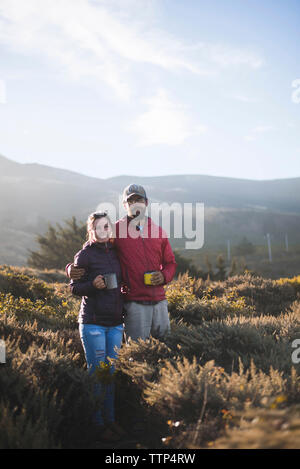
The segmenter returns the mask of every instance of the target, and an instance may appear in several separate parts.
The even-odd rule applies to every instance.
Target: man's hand
[[[75,281],[80,279],[85,273],[85,269],[84,269],[74,266],[73,262],[68,268],[67,270],[68,274],[68,277]]]
[[[106,285],[104,281],[104,277],[102,275],[98,275],[93,281],[93,286],[98,289],[102,289],[106,288]]]
[[[158,272],[153,273],[151,279],[151,284],[156,286],[161,285],[166,282],[165,281],[164,276],[161,271],[156,271]]]

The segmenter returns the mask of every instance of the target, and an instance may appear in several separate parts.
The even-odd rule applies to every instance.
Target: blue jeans
[[[116,358],[122,342],[123,324],[121,324],[115,327],[107,327],[90,324],[79,324],[79,331],[86,359],[89,374],[94,373],[97,366],[102,362],[109,364],[108,357],[112,358]],[[115,418],[114,409],[114,383],[105,385],[104,412],[104,417],[110,422],[114,422]],[[101,410],[98,410],[95,416],[96,424],[100,425],[104,424],[103,416]],[[95,394],[100,396],[102,387],[100,383],[96,385]],[[112,374],[115,368],[111,365],[111,372]]]

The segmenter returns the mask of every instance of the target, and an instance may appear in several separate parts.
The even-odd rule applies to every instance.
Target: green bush
[[[233,413],[232,418],[237,424],[229,426],[225,434],[214,442],[210,440],[208,448],[217,449],[299,449],[300,431],[300,405],[296,405],[283,409],[250,409],[245,412]]]
[[[15,298],[13,295],[0,293],[0,318],[2,315],[4,322],[7,317],[13,316],[17,318],[19,322],[25,323],[24,322],[37,320],[40,328],[51,328],[58,329],[56,328],[74,327],[75,323],[75,316],[73,311],[68,311],[66,307],[63,304],[56,307],[49,305],[44,300],[37,300],[33,301],[27,298]]]
[[[291,447],[299,447],[300,439],[297,424],[300,389],[299,385],[300,365],[292,364],[292,342],[300,337],[300,302],[297,279],[267,280],[249,273],[218,282],[193,278],[184,273],[165,288],[171,319],[171,332],[161,340],[152,338],[123,345],[115,362],[117,390],[116,415],[129,433],[133,424],[132,417],[146,419],[145,428],[136,441],[142,447],[200,448],[205,447],[272,447],[272,434],[279,447],[288,447],[287,437],[277,429],[272,412],[287,426],[291,439]],[[66,284],[53,277],[50,283],[43,282],[41,271],[31,271],[3,266],[0,270],[0,337],[6,340],[8,364],[1,366],[0,381],[1,392],[0,409],[0,448],[62,448],[97,447],[92,416],[102,400],[94,398],[93,391],[96,380],[88,376],[76,321],[80,300],[71,296]],[[107,369],[99,370],[98,378],[107,376]],[[289,409],[295,409],[295,416],[291,414]],[[256,438],[251,428],[257,432]]]
[[[20,349],[16,340],[10,338],[6,340],[7,364],[1,369],[0,380],[0,387],[5,400],[2,404],[2,416],[10,422],[10,427],[14,421],[16,429],[15,434],[22,433],[24,429],[25,415],[28,423],[27,430],[33,439],[31,443],[27,443],[26,438],[21,442],[13,442],[14,431],[2,434],[0,439],[6,439],[12,447],[37,444],[40,446],[50,444],[55,446],[75,448],[79,445],[88,444],[90,439],[94,439],[92,422],[94,413],[100,404],[100,400],[94,396],[94,382],[88,375],[76,353],[64,351],[59,352],[57,348],[48,349],[48,347],[40,346],[33,342],[25,351]],[[40,426],[45,429],[43,440],[36,443],[35,432],[38,433]]]
[[[0,448],[66,448],[89,447],[95,440],[95,427],[93,423],[93,415],[101,403],[101,399],[94,396],[95,380],[90,377],[86,370],[85,359],[75,319],[74,303],[66,296],[57,295],[53,289],[42,282],[24,275],[14,268],[12,273],[6,269],[2,269],[5,286],[8,293],[0,293],[0,338],[5,339],[7,364],[1,365],[0,382],[1,393],[0,412],[1,429],[0,434]],[[44,299],[44,293],[48,294],[49,301]]]
[[[59,449],[60,447],[55,444],[49,430],[45,425],[45,420],[41,418],[35,421],[32,420],[32,416],[25,407],[16,408],[12,409],[8,401],[4,400],[0,403],[0,449]]]
[[[46,282],[22,273],[17,269],[6,266],[0,266],[0,291],[3,293],[11,293],[15,297],[29,299],[33,301],[38,300],[44,300],[51,304],[56,305],[60,303],[60,299],[56,297],[53,289]]]
[[[170,311],[171,317],[175,319],[181,319],[190,324],[194,324],[195,325],[200,324],[204,321],[207,321],[219,319],[226,319],[227,317],[242,316],[252,316],[257,314],[254,307],[247,305],[243,297],[233,299],[233,298],[226,296],[219,298],[218,297],[212,298],[204,297],[200,299],[194,297],[189,299],[185,298],[180,303],[175,306],[171,304]]]
[[[263,314],[278,315],[294,301],[298,299],[298,291],[297,284],[286,282],[280,283],[275,280],[266,279],[249,273],[232,277],[223,282],[211,282],[209,286],[209,291],[212,296],[216,296],[229,295],[233,293],[238,297],[243,297],[248,305],[253,306],[259,314]]]
[[[221,321],[207,321],[198,326],[189,325],[182,323],[173,325],[171,335],[165,339],[167,345],[181,354],[191,359],[195,356],[202,363],[214,359],[218,365],[226,368],[226,370],[237,369],[239,357],[247,368],[252,359],[258,367],[266,372],[272,366],[279,370],[288,372],[291,364],[292,342],[295,338],[300,337],[300,323],[294,315],[284,315],[278,318],[270,317],[269,321],[265,317],[260,326],[260,318],[231,318]]]

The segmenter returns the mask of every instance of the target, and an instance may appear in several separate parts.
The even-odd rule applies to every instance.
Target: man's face
[[[144,216],[146,210],[147,202],[144,198],[138,195],[133,195],[127,200],[128,201],[124,204],[126,209],[129,216],[137,216],[141,217]]]

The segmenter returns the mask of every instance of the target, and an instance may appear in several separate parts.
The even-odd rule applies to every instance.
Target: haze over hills
[[[146,189],[150,202],[167,202],[171,204],[175,202],[203,202],[205,209],[205,244],[218,245],[226,243],[228,238],[234,244],[244,236],[256,244],[264,243],[264,235],[269,232],[275,242],[282,242],[284,235],[288,232],[290,243],[300,242],[300,177],[287,179],[261,181],[190,174],[153,177],[140,177],[125,175],[106,179],[94,178],[70,171],[37,164],[20,164],[0,155],[0,264],[25,265],[29,249],[36,248],[35,235],[46,231],[49,223],[61,222],[75,215],[77,219],[85,221],[89,213],[95,210],[99,203],[110,202],[119,205],[119,196],[125,186],[133,182],[141,183]],[[183,240],[171,240],[174,247],[183,247]]]

